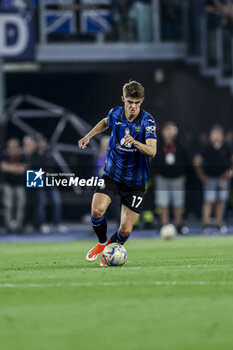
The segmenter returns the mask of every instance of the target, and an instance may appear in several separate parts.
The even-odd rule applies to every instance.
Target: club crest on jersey
[[[125,143],[125,138],[123,137],[120,141],[120,145],[123,146],[123,145],[128,148],[131,148],[131,144],[129,143]],[[125,136],[130,134],[130,129],[127,127],[126,126],[125,132]]]
[[[141,127],[140,126],[136,126],[135,129],[136,132],[140,132]]]

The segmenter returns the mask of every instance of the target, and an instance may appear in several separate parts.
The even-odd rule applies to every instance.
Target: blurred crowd
[[[140,218],[145,225],[154,223],[155,216],[161,226],[171,222],[175,224],[179,233],[184,234],[188,233],[189,229],[184,223],[187,218],[194,217],[202,220],[203,232],[209,232],[214,217],[215,229],[223,233],[228,229],[224,224],[224,215],[230,217],[233,212],[232,168],[233,164],[233,130],[229,130],[225,133],[221,125],[214,125],[209,132],[200,132],[197,137],[190,131],[185,132],[180,135],[177,125],[173,121],[166,123],[160,128],[158,136],[158,151],[156,156],[151,162],[151,173],[148,183],[144,210]],[[16,138],[10,138],[7,142],[7,147],[0,160],[0,172],[3,192],[1,200],[4,211],[4,226],[7,232],[17,232],[38,231],[46,234],[52,232],[67,232],[67,227],[62,224],[62,205],[61,194],[58,187],[26,189],[26,179],[25,174],[27,169],[42,169],[46,172],[54,172],[56,165],[48,147],[45,138],[39,135],[36,139],[26,134],[20,145],[20,140]],[[109,136],[103,136],[100,143],[99,155],[96,160],[94,174],[99,177],[103,175],[107,149],[109,141]],[[110,206],[109,213],[116,221],[120,214],[118,201]],[[77,205],[80,205],[80,199],[77,198]]]
[[[232,27],[233,17],[233,4],[231,0],[206,0],[205,3],[205,11],[208,13],[213,14],[219,17],[221,24],[225,26],[227,25],[231,25]]]
[[[4,226],[7,232],[25,232],[34,230],[42,232],[46,234],[51,232],[52,228],[60,232],[66,232],[66,227],[62,225],[62,206],[61,197],[59,191],[55,186],[48,189],[40,188],[33,192],[26,188],[26,169],[38,169],[42,168],[47,171],[55,165],[47,146],[46,140],[42,136],[34,137],[27,135],[23,138],[21,146],[19,138],[10,138],[7,142],[7,147],[0,160],[0,170],[2,177],[3,187],[2,198],[2,202],[4,209]],[[52,225],[48,225],[47,210],[48,201],[51,201],[52,214]]]
[[[204,232],[210,231],[211,218],[213,214],[215,219],[214,224],[216,229],[224,233],[226,230],[223,221],[226,205],[230,195],[233,161],[233,132],[229,130],[226,136],[223,129],[220,125],[214,125],[208,133],[201,132],[197,141],[191,132],[185,133],[182,141],[178,135],[178,127],[172,122],[167,122],[161,129],[160,141],[158,145],[158,154],[152,162],[153,175],[155,175],[155,204],[159,210],[160,219],[160,223],[164,225],[170,222],[172,216],[178,232],[185,234],[189,231],[183,223],[183,218],[184,214],[191,213],[202,217],[202,223]]]

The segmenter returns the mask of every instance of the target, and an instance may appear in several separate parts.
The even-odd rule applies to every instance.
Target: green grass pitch
[[[233,349],[233,237],[192,238],[188,237],[167,242],[158,240],[132,240],[127,243],[128,261],[123,267],[113,267],[99,268],[99,262],[87,263],[85,257],[87,250],[93,246],[92,241],[80,241],[65,243],[0,243],[0,350],[74,350],[104,349],[115,350],[218,350]]]

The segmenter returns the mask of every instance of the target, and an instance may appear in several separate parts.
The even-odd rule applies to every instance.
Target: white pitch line
[[[51,288],[58,287],[92,287],[96,286],[100,287],[117,286],[145,286],[143,287],[150,286],[180,286],[178,285],[186,286],[184,285],[191,286],[229,286],[233,286],[233,281],[175,281],[153,281],[145,283],[141,282],[133,281],[132,282],[128,281],[118,281],[114,282],[101,282],[97,283],[91,282],[83,282],[77,283],[79,282],[63,283],[44,283],[40,284],[34,283],[23,284],[19,283],[4,283],[0,284],[0,288],[44,288],[53,287]]]

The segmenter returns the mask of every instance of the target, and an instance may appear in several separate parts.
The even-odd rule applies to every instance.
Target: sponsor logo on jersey
[[[154,135],[155,135],[156,129],[156,127],[154,126],[147,126],[146,128],[146,132],[151,134]]]
[[[129,148],[121,147],[121,145],[117,143],[116,146],[117,149],[122,151],[129,152],[136,152],[139,151],[135,148]]]

